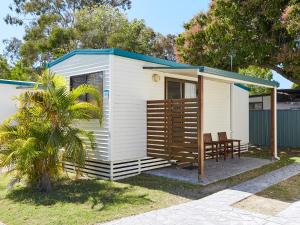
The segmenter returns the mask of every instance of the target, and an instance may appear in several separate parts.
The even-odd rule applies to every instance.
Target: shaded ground
[[[12,190],[8,192],[6,188],[9,182],[9,177],[0,176],[0,221],[8,225],[21,224],[37,224],[41,225],[48,224],[91,224],[115,219],[126,216],[138,214],[156,209],[163,208],[203,197],[261,175],[284,166],[300,160],[300,152],[294,151],[281,154],[281,160],[276,162],[222,181],[209,185],[205,187],[148,175],[142,175],[115,182],[95,180],[82,180],[76,181],[70,180],[66,180],[61,184],[56,185],[52,193],[48,194],[38,193],[20,184]],[[265,157],[270,155],[263,152],[254,151],[246,154],[248,156]]]

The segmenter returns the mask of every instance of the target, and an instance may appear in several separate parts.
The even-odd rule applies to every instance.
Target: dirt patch
[[[290,204],[290,203],[285,202],[273,199],[261,197],[259,196],[254,195],[232,205],[234,207],[244,210],[262,214],[274,216],[276,215],[287,208]]]

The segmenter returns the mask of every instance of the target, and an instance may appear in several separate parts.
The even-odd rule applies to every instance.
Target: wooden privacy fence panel
[[[279,147],[285,147],[300,148],[300,110],[277,110],[277,143]],[[249,135],[250,143],[253,144],[263,146],[270,146],[270,110],[263,110],[261,111],[250,111],[249,117],[250,121],[249,120],[250,130]]]
[[[198,155],[197,124],[197,119],[198,106],[197,99],[177,99],[175,100],[157,100],[147,101],[147,155],[151,157],[162,158],[168,160],[175,160],[179,163],[196,163]]]

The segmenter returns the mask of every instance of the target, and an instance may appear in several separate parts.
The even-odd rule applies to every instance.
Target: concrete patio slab
[[[165,177],[167,178],[179,180],[195,184],[207,185],[215,182],[221,180],[231,177],[262,166],[274,162],[271,160],[246,157],[237,158],[237,157],[233,159],[221,160],[217,162],[213,159],[205,161],[205,168],[206,178],[198,180],[198,170],[196,167],[192,169],[178,168],[174,166],[163,168],[158,169],[145,172],[146,173],[152,175]]]

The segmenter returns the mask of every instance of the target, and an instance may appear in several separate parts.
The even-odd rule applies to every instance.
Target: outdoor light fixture
[[[152,77],[153,82],[159,82],[160,80],[160,75],[158,74],[153,74]]]

